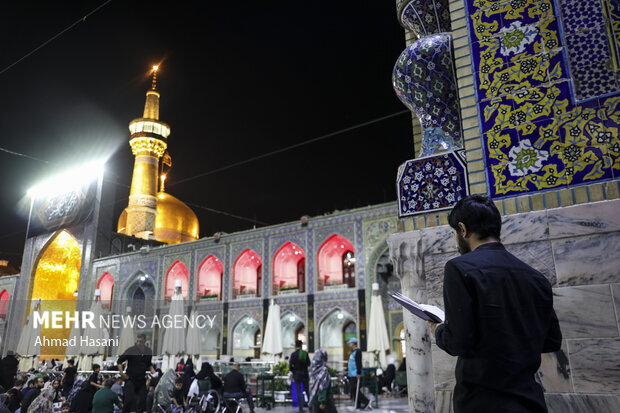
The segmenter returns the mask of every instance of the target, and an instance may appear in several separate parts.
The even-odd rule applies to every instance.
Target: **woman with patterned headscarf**
[[[333,398],[333,392],[331,386],[331,380],[328,369],[327,364],[328,357],[327,352],[323,349],[318,349],[315,354],[311,366],[311,374],[313,381],[311,388],[311,392],[310,396],[311,404],[315,413],[321,412],[332,413],[337,412]]]
[[[29,406],[27,413],[53,413],[53,401],[56,395],[56,390],[53,385],[53,381],[48,381],[44,386],[40,393]]]

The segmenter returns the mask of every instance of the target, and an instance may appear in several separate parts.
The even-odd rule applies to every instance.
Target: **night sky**
[[[272,225],[297,219],[304,214],[312,216],[395,200],[395,181],[398,164],[413,157],[410,115],[406,113],[281,153],[193,179],[189,178],[404,110],[391,87],[391,69],[405,45],[403,30],[397,22],[394,1],[239,1],[151,2],[114,0],[13,67],[5,69],[106,1],[12,2],[4,5],[0,23],[0,72],[0,166],[3,178],[1,210],[0,256],[19,268],[25,236],[28,204],[26,190],[50,176],[88,160],[109,155],[107,178],[117,183],[115,199],[108,201],[116,219],[127,204],[133,161],[129,143],[128,122],[142,115],[151,66],[159,63],[160,119],[171,126],[168,148],[173,160],[166,191],[192,206],[200,221],[200,237],[210,236],[217,231],[232,232],[262,225],[205,210],[200,205]],[[3,150],[15,151],[33,158],[10,154]]]

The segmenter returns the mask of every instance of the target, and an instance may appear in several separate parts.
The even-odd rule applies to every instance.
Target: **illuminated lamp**
[[[289,321],[292,322],[296,321],[295,320],[295,316],[293,315],[292,315],[289,317]]]
[[[251,324],[249,325],[253,324],[253,320],[252,319],[248,319],[247,322],[247,324]]]
[[[337,318],[340,320],[342,320],[344,318],[344,314],[340,312],[340,313],[337,314]]]
[[[56,194],[63,194],[69,192],[86,184],[98,177],[103,172],[105,160],[98,160],[78,167],[69,171],[65,172],[29,189],[27,193],[30,197],[48,196]]]

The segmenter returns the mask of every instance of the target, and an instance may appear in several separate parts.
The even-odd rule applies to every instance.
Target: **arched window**
[[[275,254],[273,260],[273,279],[272,292],[274,296],[282,292],[304,292],[305,286],[305,254],[303,250],[295,244],[287,241]]]
[[[174,293],[175,286],[176,280],[181,280],[182,286],[182,293],[185,299],[188,297],[189,273],[188,269],[182,262],[177,260],[171,265],[166,274],[165,281],[165,296],[166,300],[170,300]]]
[[[212,255],[207,256],[199,266],[197,285],[198,285],[197,294],[198,299],[214,300],[212,299],[221,300],[222,296],[221,296],[223,269],[222,262],[216,257]]]
[[[8,306],[10,298],[9,292],[5,289],[0,292],[0,318],[5,319],[8,311]]]
[[[262,295],[260,291],[262,276],[262,262],[261,258],[257,253],[250,249],[245,249],[237,258],[233,266],[233,300],[239,296],[245,296],[249,297]]]
[[[325,241],[318,250],[318,270],[319,275],[317,281],[319,290],[326,288],[339,287],[344,286],[351,287],[355,287],[355,263],[354,248],[351,242],[340,235],[334,234]]]
[[[106,271],[99,279],[96,285],[96,289],[98,289],[102,292],[100,297],[102,306],[105,308],[110,308],[113,297],[114,280],[111,274]]]

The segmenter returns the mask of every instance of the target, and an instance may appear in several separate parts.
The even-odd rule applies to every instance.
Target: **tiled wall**
[[[620,222],[617,216],[620,206],[620,199],[512,215],[503,218],[502,240],[509,251],[544,274],[552,284],[554,293],[554,306],[559,318],[564,339],[561,352],[544,355],[539,377],[547,394],[547,402],[551,412],[563,413],[620,412],[620,367],[617,362],[620,349]],[[441,226],[422,230],[424,264],[429,300],[432,304],[443,305],[442,292],[443,269],[446,261],[457,255],[454,238],[449,227]],[[434,346],[433,353],[434,375],[437,391],[450,392],[454,385],[454,359]]]

